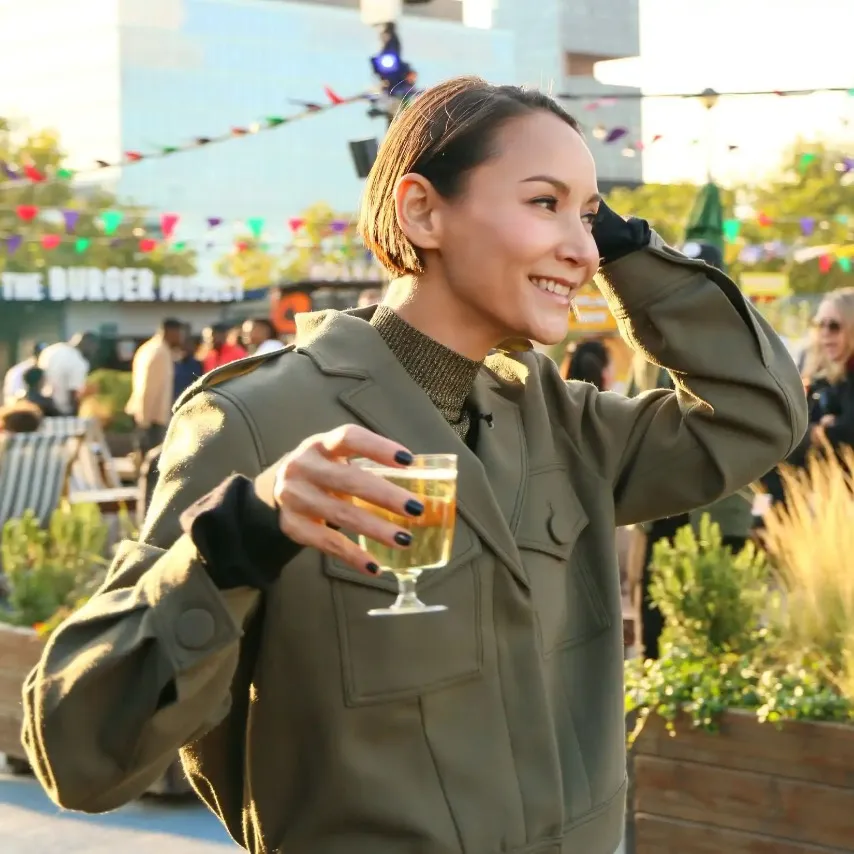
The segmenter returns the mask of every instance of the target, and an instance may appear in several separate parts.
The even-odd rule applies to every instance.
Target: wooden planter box
[[[632,749],[633,792],[630,797],[630,825],[635,854],[849,854],[854,851],[854,726],[819,723],[792,723],[778,730],[774,725],[758,723],[750,713],[729,712],[724,716],[720,733],[712,734],[693,729],[688,721],[677,721],[677,735],[671,738],[660,718],[651,717]]]
[[[28,768],[24,750],[21,744],[21,732],[23,721],[22,698],[22,687],[25,679],[31,670],[39,661],[45,641],[32,630],[13,627],[0,623],[0,754],[4,754],[13,769],[20,770]],[[189,794],[192,790],[182,770],[180,762],[176,759],[165,775],[147,791],[151,794],[177,796]]]

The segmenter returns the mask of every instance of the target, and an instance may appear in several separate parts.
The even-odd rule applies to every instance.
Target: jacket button
[[[553,511],[547,521],[547,530],[553,541],[560,545],[566,544],[569,540],[570,535],[569,524],[569,520],[563,516]]]
[[[215,625],[213,616],[204,609],[195,608],[186,611],[178,618],[175,629],[176,637],[181,646],[190,650],[199,650],[208,645],[214,637]]]

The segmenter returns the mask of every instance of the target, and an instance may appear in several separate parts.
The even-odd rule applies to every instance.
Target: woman
[[[613,374],[611,356],[605,344],[596,340],[581,341],[568,349],[560,373],[561,377],[567,380],[575,380],[591,383],[600,391],[605,391],[611,389]]]
[[[179,747],[192,782],[238,843],[252,852],[421,854],[572,851],[613,854],[623,829],[625,773],[621,609],[613,526],[697,506],[753,480],[798,442],[807,423],[803,386],[786,349],[728,279],[664,246],[643,220],[624,221],[600,202],[592,158],[573,119],[546,95],[463,77],[425,91],[393,121],[366,185],[360,228],[368,247],[398,281],[382,306],[349,312],[327,311],[297,316],[296,348],[218,370],[187,396],[172,422],[161,460],[161,477],[139,543],[125,543],[102,590],[57,630],[25,688],[27,753],[53,800],[75,810],[106,811],[136,796],[167,767]],[[450,563],[420,584],[421,595],[449,607],[428,616],[371,618],[369,608],[392,603],[395,586],[347,533],[407,548],[398,527],[353,505],[351,495],[399,516],[417,517],[424,509],[412,494],[347,462],[356,455],[405,471],[414,453],[458,454],[458,515]],[[571,297],[595,274],[604,259],[598,280],[628,339],[679,374],[679,390],[631,399],[562,380],[555,364],[529,347],[532,339],[552,346],[564,338]]]
[[[822,299],[814,319],[810,344],[805,354],[803,368],[803,381],[806,389],[809,409],[809,428],[802,441],[785,462],[799,468],[806,465],[811,450],[819,450],[827,444],[834,448],[854,447],[854,288],[842,288],[829,293]],[[774,501],[784,501],[784,494],[779,472],[776,468],[763,477],[763,483]]]

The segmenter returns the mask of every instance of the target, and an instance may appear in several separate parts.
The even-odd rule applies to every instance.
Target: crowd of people
[[[134,418],[138,447],[143,454],[162,442],[174,402],[204,373],[250,355],[266,353],[284,346],[270,320],[264,316],[247,320],[240,326],[216,324],[204,329],[201,336],[194,335],[189,325],[176,318],[166,318],[153,336],[138,347],[133,358],[131,395],[126,412]],[[32,432],[38,429],[43,418],[76,415],[92,390],[89,378],[98,361],[103,342],[93,332],[74,334],[69,340],[49,344],[37,343],[28,357],[8,368],[3,381],[0,432]]]

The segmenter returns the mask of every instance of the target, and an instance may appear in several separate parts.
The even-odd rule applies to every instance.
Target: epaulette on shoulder
[[[203,390],[213,388],[233,379],[250,373],[257,369],[263,363],[278,358],[295,349],[295,345],[291,344],[280,349],[257,355],[250,356],[218,367],[205,374],[197,380],[179,396],[173,407],[173,413],[175,412],[194,396]]]

